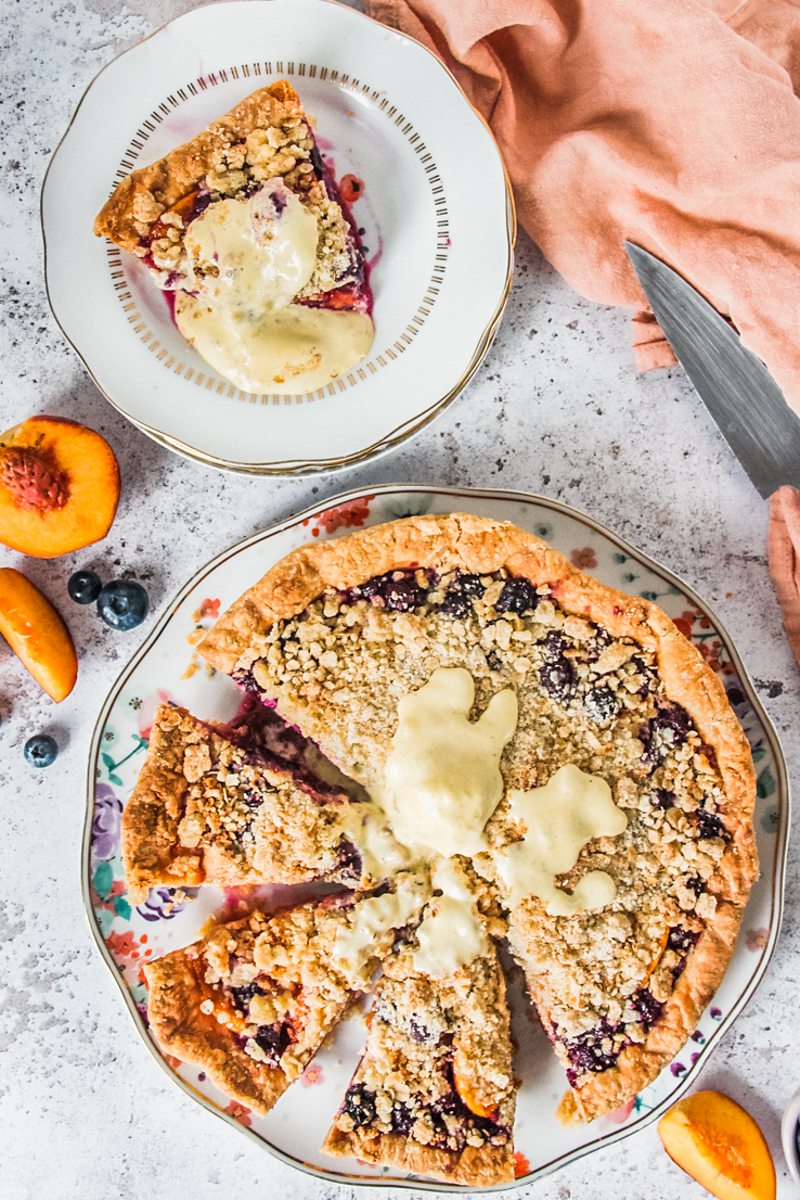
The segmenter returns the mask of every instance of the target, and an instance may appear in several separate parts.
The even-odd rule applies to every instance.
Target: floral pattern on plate
[[[192,941],[210,915],[251,902],[255,893],[246,889],[153,889],[145,902],[134,908],[126,899],[119,848],[120,815],[140,769],[156,704],[172,697],[203,716],[227,720],[237,708],[239,692],[229,679],[206,669],[187,670],[187,655],[218,614],[273,563],[301,544],[415,513],[465,510],[512,521],[548,540],[576,564],[611,585],[659,603],[694,643],[721,679],[752,746],[758,781],[756,824],[762,874],[750,897],[740,938],[725,979],[683,1050],[650,1086],[622,1108],[588,1126],[566,1128],[557,1121],[554,1110],[567,1085],[543,1032],[531,1021],[519,981],[509,980],[513,1029],[518,1048],[514,1069],[522,1080],[515,1131],[517,1184],[527,1183],[638,1128],[657,1116],[682,1093],[709,1051],[755,989],[773,952],[780,921],[789,799],[785,766],[775,734],[724,630],[697,597],[668,572],[629,547],[590,518],[558,502],[521,493],[386,487],[344,495],[321,510],[311,510],[236,545],[206,566],[185,587],[114,686],[101,713],[91,749],[94,784],[89,800],[84,845],[84,888],[94,933],[149,1046],[190,1092],[287,1161],[323,1176],[344,1181],[459,1190],[358,1163],[347,1164],[325,1157],[319,1148],[363,1045],[363,1010],[342,1025],[268,1117],[259,1117],[221,1094],[198,1069],[160,1053],[147,1031],[142,962]]]

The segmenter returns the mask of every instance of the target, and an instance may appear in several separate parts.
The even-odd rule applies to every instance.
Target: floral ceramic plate
[[[439,60],[422,46],[351,9],[321,0],[251,0],[208,5],[173,21],[113,61],[89,86],[49,167],[41,197],[48,294],[55,318],[109,402],[155,440],[210,465],[254,473],[296,474],[351,465],[395,445],[419,429],[461,391],[484,357],[500,319],[510,287],[514,234],[513,204],[500,154],[487,128]],[[318,143],[339,177],[351,172],[365,182],[354,210],[370,264],[376,332],[370,356],[324,389],[299,397],[244,394],[217,375],[178,333],[167,304],[138,260],[92,235],[93,218],[120,179],[191,137],[249,93],[277,79],[288,78],[317,122]]]
[[[325,1156],[319,1146],[350,1079],[365,1036],[360,1014],[344,1023],[268,1116],[261,1118],[221,1094],[198,1069],[161,1054],[148,1033],[141,963],[194,940],[207,917],[237,898],[211,886],[186,899],[156,888],[144,904],[132,909],[126,897],[119,851],[119,817],[141,766],[153,711],[160,698],[172,697],[202,717],[226,719],[238,708],[239,691],[228,678],[210,671],[192,649],[223,608],[288,551],[309,540],[335,537],[345,530],[416,513],[465,510],[511,521],[541,536],[605,583],[658,602],[697,646],[723,682],[750,741],[758,774],[756,825],[762,877],[752,890],[739,940],[724,981],[680,1055],[636,1099],[614,1114],[583,1127],[563,1127],[554,1115],[566,1083],[545,1035],[533,1019],[516,974],[510,974],[513,1030],[518,1047],[514,1069],[523,1082],[518,1098],[515,1136],[518,1182],[529,1182],[648,1123],[677,1098],[757,987],[774,949],[780,924],[789,803],[786,769],[777,738],[726,634],[700,599],[673,576],[588,517],[556,501],[520,493],[389,486],[340,496],[323,511],[310,510],[234,546],[207,565],[186,585],[115,684],[100,714],[91,749],[84,849],[84,888],[92,929],[148,1047],[187,1093],[288,1162],[331,1180],[459,1190]]]

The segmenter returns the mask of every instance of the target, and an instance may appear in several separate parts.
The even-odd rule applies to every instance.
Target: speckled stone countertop
[[[49,157],[89,79],[118,51],[189,5],[180,0],[6,1],[0,10],[5,78],[0,98],[2,324],[0,328],[0,429],[36,411],[70,415],[104,433],[118,454],[124,483],[120,511],[109,539],[78,559],[109,577],[126,571],[147,581],[155,614],[197,566],[231,542],[343,488],[393,480],[529,488],[586,509],[684,578],[714,606],[736,642],[783,740],[792,776],[800,765],[800,674],[784,639],[764,557],[767,512],[679,371],[634,377],[625,314],[585,302],[562,283],[523,234],[519,241],[515,284],[505,319],[489,356],[466,393],[416,439],[382,461],[343,474],[293,482],[226,476],[171,456],[124,422],[97,392],[50,317],[43,287],[37,192]],[[65,598],[72,558],[25,562],[25,568],[67,611],[80,655],[80,679],[70,698],[55,710],[6,649],[0,650],[0,1191],[7,1200],[98,1200],[185,1196],[200,1200],[251,1195],[299,1200],[345,1199],[358,1193],[306,1177],[279,1163],[177,1092],[147,1053],[91,940],[82,908],[79,867],[88,743],[101,698],[153,622],[130,634],[114,634]],[[800,1083],[798,1039],[798,893],[795,846],[790,856],[783,938],[761,989],[721,1044],[701,1077],[702,1085],[730,1091],[758,1117],[775,1153],[781,1198],[793,1193],[779,1143],[779,1115]],[[667,1160],[652,1127],[517,1194],[551,1200],[652,1200],[706,1195]],[[36,773],[21,757],[26,737],[43,729],[55,733],[62,750],[54,767]],[[0,564],[15,565],[19,556],[3,550]]]

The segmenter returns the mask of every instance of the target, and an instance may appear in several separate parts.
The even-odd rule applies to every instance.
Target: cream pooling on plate
[[[373,338],[372,320],[364,313],[306,306],[291,302],[310,282],[316,265],[319,236],[318,220],[277,177],[246,199],[226,198],[208,206],[190,223],[184,238],[190,272],[175,300],[175,319],[181,333],[214,368],[246,392],[308,392],[324,386],[366,355]]]

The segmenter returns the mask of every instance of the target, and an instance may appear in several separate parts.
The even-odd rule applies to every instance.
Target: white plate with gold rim
[[[658,602],[696,644],[722,680],[751,745],[759,782],[755,821],[761,869],[744,914],[742,929],[725,977],[685,1046],[653,1083],[616,1113],[585,1126],[564,1127],[554,1114],[565,1087],[565,1077],[522,992],[517,974],[510,977],[516,1075],[521,1081],[514,1134],[518,1183],[528,1183],[652,1122],[692,1084],[711,1051],[757,988],[774,950],[780,928],[790,801],[785,763],[777,738],[728,636],[702,601],[681,581],[584,514],[560,502],[523,493],[389,485],[335,497],[322,510],[309,509],[228,549],[201,569],[183,588],[115,683],[101,710],[90,751],[83,861],[84,898],[91,928],[149,1050],[186,1093],[288,1163],[329,1180],[371,1186],[392,1185],[444,1191],[462,1190],[323,1154],[319,1148],[358,1060],[365,1036],[361,1019],[345,1020],[268,1116],[260,1117],[222,1095],[197,1068],[160,1053],[147,1028],[141,962],[195,941],[206,919],[225,904],[223,889],[203,887],[191,901],[174,904],[166,889],[153,889],[146,903],[133,908],[126,899],[119,845],[120,816],[144,756],[147,732],[157,700],[170,696],[204,718],[228,719],[237,708],[239,692],[229,678],[206,671],[192,648],[221,611],[287,552],[302,544],[414,513],[465,511],[511,521],[540,536],[605,583]],[[176,1129],[181,1128],[176,1096]]]
[[[499,323],[510,286],[515,228],[513,205],[501,157],[490,133],[441,62],[421,45],[355,11],[324,0],[233,0],[195,10],[173,21],[111,62],[88,87],[48,168],[41,198],[48,296],[55,318],[109,402],[157,441],[210,465],[247,472],[297,474],[352,465],[399,443],[427,422],[460,392],[479,366]],[[187,140],[255,89],[280,78],[288,78],[317,122],[316,134],[338,177],[351,172],[364,181],[364,192],[353,208],[371,264],[376,334],[369,357],[324,389],[302,397],[245,395],[214,372],[178,333],[167,304],[138,260],[92,234],[93,219],[119,179]]]

